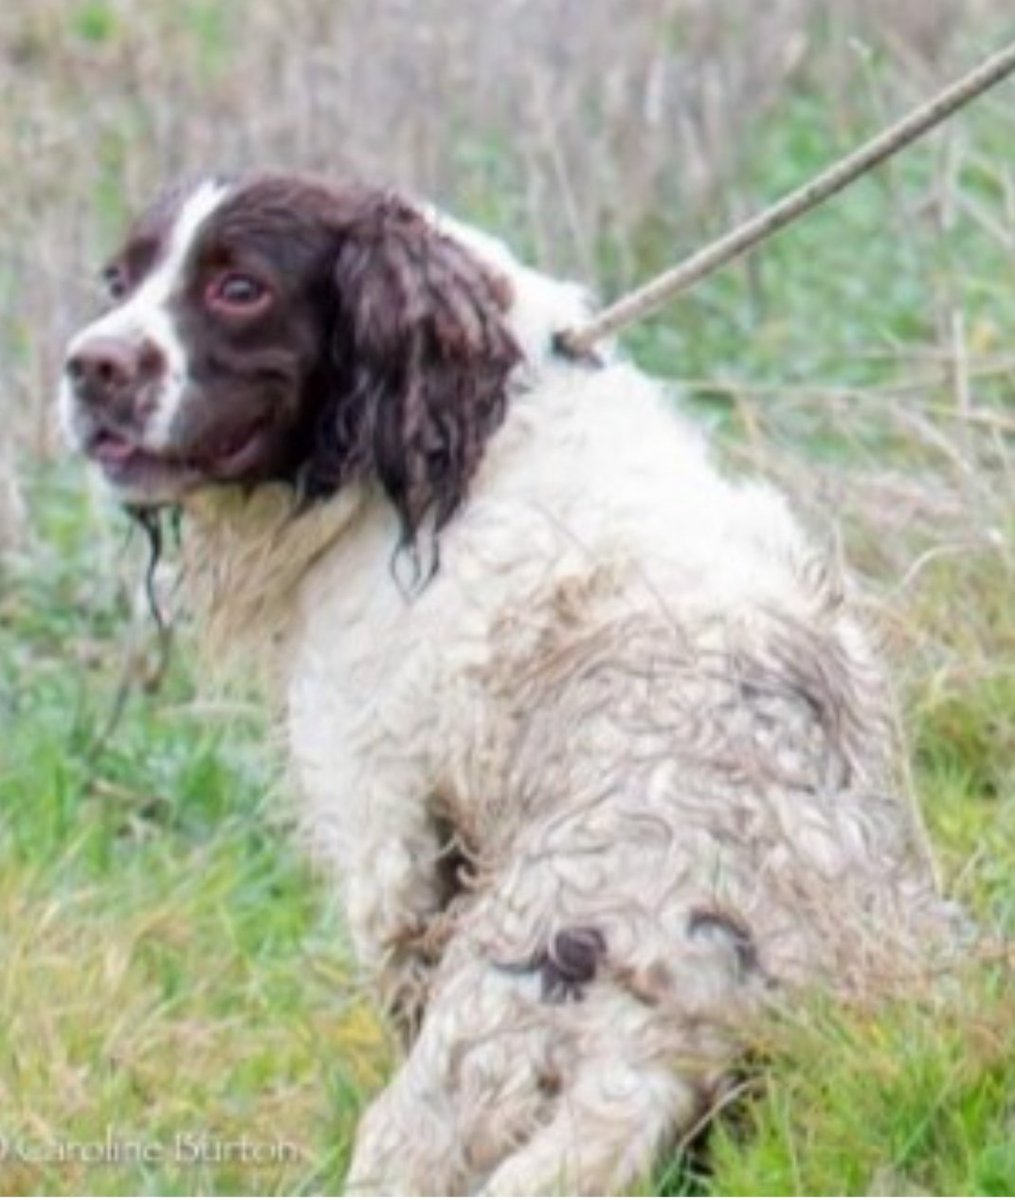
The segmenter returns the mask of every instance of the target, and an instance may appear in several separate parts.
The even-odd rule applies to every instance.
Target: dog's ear
[[[402,546],[414,549],[422,527],[438,532],[461,504],[489,437],[504,417],[507,376],[521,355],[504,321],[509,285],[481,264],[466,248],[443,234],[418,211],[393,196],[372,200],[341,232],[330,284],[334,287],[327,411],[320,414],[309,480],[311,488],[327,488],[330,475],[373,474],[390,498],[401,522]]]

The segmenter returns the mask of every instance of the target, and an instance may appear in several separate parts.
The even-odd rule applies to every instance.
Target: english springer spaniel
[[[186,576],[212,651],[260,668],[282,714],[307,837],[339,886],[360,963],[405,1039],[405,1061],[360,1122],[349,1188],[398,1194],[609,1192],[631,1186],[720,1100],[730,1069],[768,1007],[815,987],[844,996],[881,990],[951,941],[953,909],[938,896],[916,813],[900,795],[885,678],[844,583],[807,541],[782,498],[764,484],[726,479],[658,384],[615,356],[574,362],[556,351],[554,335],[587,315],[583,292],[521,265],[495,240],[387,191],[274,175],[174,190],[140,218],[106,272],[112,306],[71,341],[60,398],[65,429],[130,507],[183,509]]]

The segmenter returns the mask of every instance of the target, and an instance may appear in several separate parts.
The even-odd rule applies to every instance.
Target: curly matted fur
[[[782,499],[764,484],[726,480],[657,384],[623,362],[573,364],[553,354],[553,334],[585,315],[581,292],[521,266],[494,240],[384,193],[276,178],[198,187],[141,224],[112,270],[118,305],[73,341],[61,407],[72,435],[130,503],[183,505],[191,591],[213,648],[262,665],[281,703],[308,842],[335,874],[361,964],[405,1034],[406,1060],[361,1121],[349,1187],[397,1194],[607,1192],[630,1185],[713,1104],[764,1005],[811,985],[844,994],[876,990],[950,942],[954,914],[938,896],[914,811],[899,796],[885,679],[843,583],[807,542]],[[397,547],[418,551],[423,542],[442,551],[408,589],[391,569]]]

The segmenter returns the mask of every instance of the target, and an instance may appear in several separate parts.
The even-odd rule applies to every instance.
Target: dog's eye
[[[237,273],[227,273],[214,280],[210,285],[206,294],[209,305],[215,308],[238,313],[247,313],[263,308],[270,298],[269,290],[258,280],[248,275]]]

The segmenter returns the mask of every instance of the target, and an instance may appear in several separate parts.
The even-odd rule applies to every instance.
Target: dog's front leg
[[[448,891],[441,830],[432,818],[429,800],[432,790],[428,772],[408,756],[393,751],[385,756],[373,745],[369,756],[361,757],[338,744],[303,765],[304,816],[310,841],[336,878],[344,906],[346,922],[361,967],[385,1008],[395,1017],[404,1034],[412,1035],[425,1001],[430,970],[440,953],[442,915]]]
[[[435,828],[428,818],[425,800],[419,793],[401,798],[402,807],[411,806],[411,814],[392,810],[398,800],[373,781],[362,787],[355,805],[362,815],[362,824],[346,858],[341,883],[347,923],[361,964],[386,1010],[393,1016],[404,1034],[412,1036],[425,1003],[429,973],[439,954],[439,940],[434,935],[446,899],[439,866],[442,851]]]

